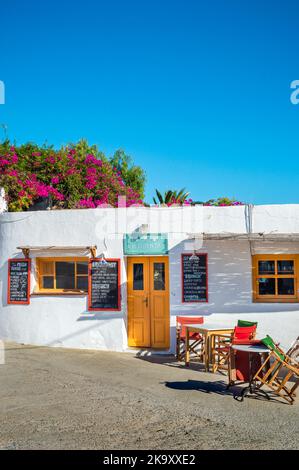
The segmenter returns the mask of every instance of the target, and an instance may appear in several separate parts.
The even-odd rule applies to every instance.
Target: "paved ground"
[[[114,353],[20,346],[10,343],[6,347],[6,364],[0,366],[0,448],[5,449],[99,449],[284,449],[299,449],[299,400],[292,406],[275,402],[268,402],[248,398],[242,403],[233,399],[232,394],[225,391],[226,377],[219,374],[210,374],[194,369],[187,370],[179,366],[170,358],[139,358],[129,353]]]

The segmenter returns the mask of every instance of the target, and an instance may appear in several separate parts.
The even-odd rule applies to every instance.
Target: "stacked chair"
[[[203,317],[194,317],[176,316],[176,356],[178,361],[183,361],[185,357],[186,347],[186,324],[203,324],[204,320]],[[196,357],[198,357],[202,360],[204,353],[204,343],[203,336],[198,333],[192,333],[189,338],[190,352]]]
[[[258,389],[266,386],[272,390],[277,395],[285,400],[290,404],[293,404],[296,397],[295,392],[299,385],[299,364],[294,358],[283,352],[283,351],[273,340],[270,336],[266,336],[266,338],[262,339],[262,343],[268,347],[270,351],[269,355],[257,371],[253,379],[258,383]],[[291,348],[288,352],[298,351],[295,343],[295,350]],[[297,339],[297,347],[298,345],[298,337]]]
[[[288,350],[286,354],[290,359],[291,363],[298,365],[299,363],[299,337],[297,337],[297,338],[291,346],[289,350]]]

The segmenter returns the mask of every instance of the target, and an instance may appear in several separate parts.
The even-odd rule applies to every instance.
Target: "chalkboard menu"
[[[191,254],[182,254],[182,302],[208,302],[207,275],[207,254],[196,254],[196,258]]]
[[[88,300],[89,310],[120,310],[120,259],[108,259],[104,261],[99,259],[91,259],[89,265],[89,302]]]
[[[9,259],[8,262],[8,298],[7,300],[9,304],[30,304],[30,259]]]

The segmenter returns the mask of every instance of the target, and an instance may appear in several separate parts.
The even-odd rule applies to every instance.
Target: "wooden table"
[[[189,367],[190,359],[190,333],[200,333],[204,338],[204,358],[205,370],[209,371],[211,347],[212,347],[216,336],[221,335],[229,335],[233,333],[235,327],[229,327],[221,325],[205,323],[203,324],[186,324],[186,342],[185,361],[185,365]]]

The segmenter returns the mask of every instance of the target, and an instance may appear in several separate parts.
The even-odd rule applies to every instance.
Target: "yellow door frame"
[[[169,260],[168,256],[127,256],[127,304],[128,346],[142,348],[169,349],[170,345],[170,310],[169,287]],[[154,267],[155,263],[164,263],[165,267],[165,290],[154,289]],[[143,289],[133,290],[133,269],[134,264],[143,264]]]

